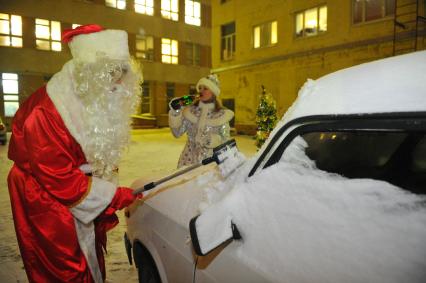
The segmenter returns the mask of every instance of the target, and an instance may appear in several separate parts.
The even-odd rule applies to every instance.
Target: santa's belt
[[[93,176],[93,173],[91,172],[86,172],[85,175],[91,177]],[[119,169],[118,171],[118,168],[116,168],[112,171],[115,173],[118,173]]]
[[[87,176],[91,176],[89,177],[93,176],[93,174],[92,167],[88,164],[83,164],[78,168]],[[118,173],[118,167],[117,167],[112,170],[112,171],[116,173]]]

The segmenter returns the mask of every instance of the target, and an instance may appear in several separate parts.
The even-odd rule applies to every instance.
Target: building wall
[[[218,74],[222,85],[222,98],[235,99],[235,125],[239,132],[253,133],[255,129],[256,110],[261,92],[261,85],[271,92],[277,102],[278,114],[280,118],[290,106],[295,99],[298,91],[307,79],[316,79],[331,72],[362,63],[394,55],[393,54],[394,17],[390,16],[379,20],[358,24],[352,24],[352,0],[291,0],[287,1],[271,0],[256,1],[230,0],[223,3],[219,0],[212,0],[212,71]],[[321,5],[327,5],[327,32],[313,36],[297,38],[295,34],[295,13]],[[277,20],[278,32],[278,41],[275,46],[253,49],[253,27],[272,20]],[[231,22],[235,22],[236,33],[236,50],[233,59],[228,61],[221,60],[221,26]],[[425,39],[424,34],[418,38],[418,49],[425,49]],[[422,15],[424,8],[421,2],[420,13]]]
[[[4,47],[0,46],[0,73],[15,73],[19,74],[20,104],[36,89],[44,84],[52,75],[60,70],[65,62],[71,59],[71,55],[67,46],[63,44],[61,52],[36,50],[35,45],[35,18],[39,18],[61,22],[61,29],[70,28],[72,24],[86,24],[95,23],[109,29],[118,29],[127,30],[129,37],[129,49],[133,56],[135,52],[136,34],[154,35],[154,61],[142,61],[144,79],[150,82],[151,104],[151,114],[150,121],[155,120],[154,126],[167,126],[167,121],[164,117],[166,113],[166,103],[165,84],[170,81],[176,85],[175,95],[180,96],[186,94],[190,85],[196,83],[200,77],[207,75],[211,67],[210,48],[211,28],[211,10],[209,0],[201,0],[201,26],[194,26],[184,23],[184,0],[179,0],[179,21],[175,22],[161,17],[161,0],[154,0],[154,17],[134,12],[134,0],[127,0],[126,10],[121,10],[105,6],[105,0],[39,0],[35,1],[29,0],[0,0],[0,13],[18,15],[22,17],[23,35],[23,48]],[[163,37],[178,40],[179,44],[179,65],[161,64],[161,41]],[[201,47],[200,66],[185,65],[185,50],[182,45],[186,42],[198,43]],[[3,93],[0,93],[0,115],[4,118],[3,99]],[[6,123],[10,125],[11,118],[6,118]],[[138,122],[144,123],[143,119]]]

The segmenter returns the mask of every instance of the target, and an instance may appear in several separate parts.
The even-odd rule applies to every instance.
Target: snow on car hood
[[[311,115],[372,113],[397,112],[426,111],[426,67],[426,50],[405,55],[392,57],[355,66],[326,75],[317,80],[308,80],[300,90],[296,101],[283,118],[288,121],[299,117]]]
[[[219,202],[213,204],[205,210],[214,210],[223,215],[229,215],[240,231],[243,238],[242,242],[233,246],[235,256],[274,282],[321,282],[373,282],[377,283],[402,282],[424,282],[426,275],[426,198],[411,194],[385,182],[367,179],[349,179],[302,165],[282,161],[275,166],[270,167],[255,175],[245,182],[240,182]]]

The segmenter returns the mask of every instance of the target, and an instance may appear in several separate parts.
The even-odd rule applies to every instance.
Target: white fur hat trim
[[[73,37],[72,41],[68,44],[74,59],[85,62],[94,62],[98,55],[105,55],[112,59],[127,60],[130,58],[128,43],[128,37],[126,32],[121,30],[104,30],[102,31],[86,34],[81,34],[77,36]]]
[[[199,93],[200,91],[200,86],[204,86],[206,87],[216,95],[214,96],[219,96],[220,94],[220,84],[218,79],[216,75],[209,75],[209,76],[201,78],[198,82],[196,86],[196,89]]]

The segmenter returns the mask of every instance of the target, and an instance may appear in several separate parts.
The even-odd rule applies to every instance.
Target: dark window
[[[222,102],[223,106],[235,112],[235,100],[233,99],[222,99]],[[233,127],[234,127],[235,123],[235,116],[230,122],[230,126]]]
[[[136,58],[145,59],[143,60],[152,61],[154,60],[154,37],[152,36],[145,36],[137,35],[136,38]]]
[[[353,23],[357,23],[366,22],[383,18],[394,14],[395,6],[395,0],[353,0]]]
[[[221,26],[221,59],[224,60],[229,60],[233,59],[235,51],[236,38],[235,29],[235,22],[234,22]]]
[[[166,112],[168,111],[169,107],[169,102],[174,98],[175,94],[175,84],[173,83],[166,83]]]
[[[141,109],[141,114],[150,113],[150,85],[148,81],[145,81],[142,85],[142,90]]]
[[[421,193],[426,194],[426,138],[424,133],[379,132],[362,131],[364,132],[315,132],[302,135],[303,139],[308,143],[305,152],[307,157],[315,162],[318,169],[333,173],[339,174],[349,178],[367,178],[383,180],[416,193]]]
[[[199,44],[191,43],[187,43],[185,44],[186,48],[186,61],[187,65],[201,66],[200,65],[200,46]]]

